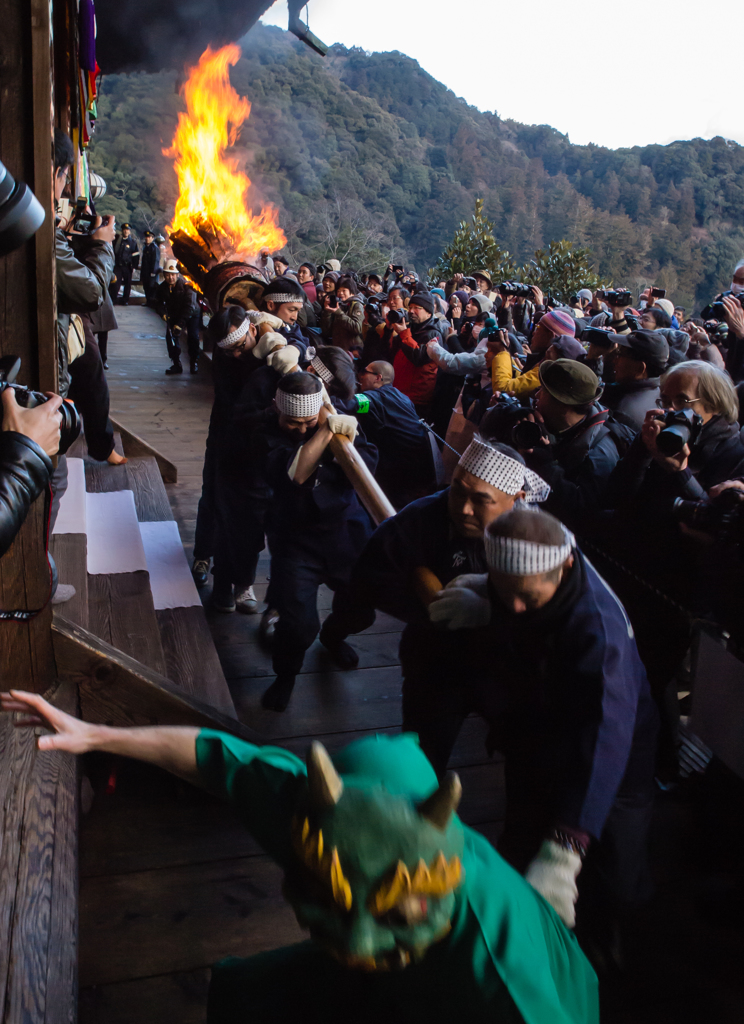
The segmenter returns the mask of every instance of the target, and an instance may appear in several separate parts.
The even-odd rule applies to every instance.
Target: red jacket
[[[402,334],[394,334],[392,341],[393,366],[395,371],[395,386],[416,405],[426,405],[432,401],[437,373],[437,365],[430,360],[426,347],[427,341],[439,339],[439,334],[428,320],[425,324],[410,324]]]

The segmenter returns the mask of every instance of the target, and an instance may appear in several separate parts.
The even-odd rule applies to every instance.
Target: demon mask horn
[[[314,741],[311,746],[307,756],[307,770],[308,784],[311,801],[315,809],[319,811],[337,804],[343,792],[344,787],[343,782],[333,765],[327,751],[321,743]]]
[[[462,786],[458,775],[454,772],[448,772],[437,789],[419,808],[419,814],[441,831],[446,831],[451,817],[456,810],[462,794]]]

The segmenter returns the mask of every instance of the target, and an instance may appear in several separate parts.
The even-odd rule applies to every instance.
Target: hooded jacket
[[[636,431],[641,429],[647,412],[656,409],[656,400],[660,394],[660,385],[659,378],[648,378],[641,380],[622,382],[614,382],[606,385],[602,397],[602,404],[611,410],[616,420],[626,424]]]
[[[400,334],[393,332],[391,343],[391,351],[396,387],[416,405],[427,405],[433,398],[437,372],[437,364],[430,359],[426,347],[427,343],[432,340],[440,341],[440,336],[432,316],[422,323],[409,322],[405,330]]]
[[[362,303],[356,298],[352,298],[344,302],[340,302],[336,308],[323,308],[321,315],[321,324],[323,335],[331,344],[343,349],[353,355],[363,347],[362,327],[364,319],[364,309]]]

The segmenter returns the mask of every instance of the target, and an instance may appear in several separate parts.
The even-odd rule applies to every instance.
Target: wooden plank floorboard
[[[62,606],[56,606],[67,619],[87,629],[89,617],[87,577],[87,536],[83,533],[78,534],[56,534],[51,538],[50,550],[57,566],[59,582],[75,586],[75,596]]]
[[[78,1014],[78,1024],[185,1024],[204,1024],[210,971],[206,968],[91,987],[81,990]]]
[[[116,648],[162,674],[166,675],[166,662],[159,631],[149,581],[149,575],[145,570],[129,573],[120,573],[108,575],[88,574],[88,585],[91,631]]]
[[[159,610],[155,612],[163,647],[166,669],[164,674],[194,696],[235,718],[235,708],[202,608],[195,607]]]
[[[227,955],[246,956],[305,938],[281,893],[282,870],[265,855],[219,862],[87,879],[80,892],[81,914],[88,924],[81,934],[80,986],[104,984],[128,979],[204,968]]]

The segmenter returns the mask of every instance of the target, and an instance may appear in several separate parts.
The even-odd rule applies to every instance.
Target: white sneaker
[[[74,597],[76,593],[76,589],[73,585],[65,584],[58,584],[56,591],[51,600],[51,605],[56,605],[66,603]]]
[[[258,607],[259,603],[254,592],[253,586],[250,586],[236,591],[234,596],[237,611],[246,614],[254,614],[258,612]]]

